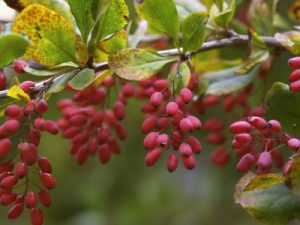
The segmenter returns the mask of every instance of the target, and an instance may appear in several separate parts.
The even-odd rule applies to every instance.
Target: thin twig
[[[249,42],[249,37],[246,35],[236,35],[229,38],[225,38],[218,40],[210,41],[203,43],[203,44],[197,51],[193,52],[188,52],[185,54],[185,58],[189,58],[192,55],[202,52],[214,49],[237,45],[246,44]],[[261,36],[260,38],[270,47],[274,47],[278,49],[285,49],[284,46],[273,37],[269,36]],[[157,52],[164,56],[179,56],[180,54],[179,50],[175,48],[174,49],[170,49]],[[109,68],[108,62],[102,62],[104,63],[95,64],[94,68],[96,72],[104,70]],[[49,79],[37,83],[33,89],[33,91],[38,91],[44,87],[45,81],[46,83]],[[8,90],[2,90],[4,91],[0,91],[0,98],[5,98]],[[64,76],[64,74],[61,75],[56,77],[53,81],[54,82]],[[152,40],[154,39],[148,38],[144,39],[147,40]]]

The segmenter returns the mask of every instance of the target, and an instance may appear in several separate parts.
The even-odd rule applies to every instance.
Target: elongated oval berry
[[[186,140],[187,143],[191,146],[192,150],[195,154],[199,154],[202,150],[202,146],[199,140],[196,138],[192,136],[189,136]]]
[[[230,131],[235,134],[242,133],[248,133],[250,131],[251,127],[251,126],[248,122],[244,121],[238,121],[230,125]]]
[[[230,154],[225,149],[221,148],[221,149],[214,150],[211,155],[211,160],[214,164],[222,166],[223,165],[227,164],[230,160]]]
[[[117,120],[121,120],[124,119],[126,111],[126,109],[124,103],[120,102],[122,101],[118,101],[114,104],[113,111],[115,116]]]
[[[25,81],[21,83],[18,85],[25,93],[30,93],[31,89],[31,88],[35,87],[35,83],[32,81]]]
[[[299,149],[300,145],[300,140],[296,138],[291,138],[288,142],[287,144],[289,149],[295,151],[297,151]]]
[[[102,145],[99,150],[98,154],[98,158],[101,163],[104,164],[110,161],[111,155],[111,153],[107,145]]]
[[[183,102],[186,104],[190,103],[192,101],[193,95],[190,89],[186,88],[183,88],[180,92],[180,96]]]
[[[49,161],[46,157],[40,156],[42,157],[39,157],[37,162],[39,167],[42,172],[51,173],[52,171],[52,167]]]
[[[10,210],[9,210],[8,214],[8,218],[10,219],[14,219],[19,217],[22,213],[24,209],[24,208],[23,204],[15,204],[15,206],[14,204]]]
[[[55,121],[47,120],[46,121],[45,126],[45,130],[51,134],[57,134],[59,130],[59,126],[58,125]]]
[[[11,189],[13,186],[17,184],[18,180],[19,179],[15,176],[7,176],[9,177],[5,177],[0,183],[0,187],[3,189],[8,190],[6,189]]]
[[[35,207],[37,203],[37,197],[35,193],[31,191],[27,193],[24,199],[25,206],[28,208],[30,208],[30,209]]]
[[[69,121],[71,122],[69,123],[73,126],[81,126],[87,123],[87,117],[85,115],[81,114],[77,114],[73,116],[72,116]]]
[[[144,139],[143,146],[144,144],[144,148],[149,150],[154,149],[157,144],[157,141],[159,134],[158,132],[150,132]]]
[[[125,140],[127,136],[127,132],[125,128],[122,124],[118,123],[117,123],[114,128],[115,128],[115,131],[117,135],[120,140]]]
[[[154,149],[150,151],[147,153],[144,161],[147,167],[148,166],[153,166],[159,159],[161,155],[161,149],[159,148],[155,148],[157,149]]]
[[[290,74],[288,78],[290,82],[296,81],[300,79],[300,69],[297,69],[295,70]]]
[[[194,125],[191,120],[188,119],[188,118],[184,118],[180,120],[180,128],[183,132],[187,133],[192,131],[194,127]]]
[[[43,223],[43,215],[42,211],[38,208],[33,208],[31,212],[31,215],[30,216],[32,225],[42,225]]]
[[[175,102],[169,102],[166,106],[166,113],[171,116],[175,115],[177,112],[179,108],[177,103]]]
[[[241,172],[243,173],[248,171],[253,167],[255,163],[255,159],[253,155],[249,153],[246,154],[241,158],[236,167],[237,171]]]
[[[25,164],[27,163],[21,162],[17,164],[16,168],[16,172],[15,172],[17,177],[20,178],[22,178],[26,176],[28,171],[28,166]]]
[[[107,143],[108,146],[111,153],[118,154],[122,153],[121,152],[120,146],[119,145],[117,141],[115,140],[117,139],[111,138],[110,138]]]
[[[210,143],[211,144],[216,145],[220,145],[224,143],[225,143],[226,139],[221,133],[217,132],[211,132],[211,134],[210,132],[206,138],[206,141]]]
[[[178,166],[178,157],[174,154],[172,154],[168,156],[167,163],[167,169],[170,173],[171,172],[175,171]]]
[[[32,165],[37,161],[38,157],[38,153],[36,148],[37,147],[32,144],[24,142],[19,144],[18,147],[21,152],[21,157],[22,161],[26,163],[28,165]]]
[[[14,105],[8,105],[10,106],[6,107],[5,112],[6,116],[11,117],[17,117],[21,115],[22,115],[22,110],[18,105],[12,104]]]
[[[27,66],[27,62],[23,60],[19,59],[18,59],[14,61],[13,66],[12,64],[14,71],[15,69],[15,72],[19,73],[23,73],[26,66]]]
[[[17,197],[16,193],[12,192],[7,192],[3,193],[0,197],[0,201],[1,205],[5,206],[9,205],[15,201]]]
[[[291,91],[294,92],[299,92],[300,90],[300,80],[296,80],[298,81],[295,81],[291,83],[290,84],[289,86]]]
[[[151,96],[150,100],[150,104],[154,106],[155,107],[161,106],[160,105],[162,101],[163,97],[163,96],[161,92],[154,92]]]
[[[193,116],[188,116],[187,119],[188,119],[192,122],[193,126],[193,129],[199,129],[201,126],[202,125],[200,121],[197,117]]]
[[[35,111],[40,114],[41,114],[45,113],[48,109],[48,102],[47,104],[46,100],[42,99],[37,101],[36,100],[35,107]]]
[[[128,83],[127,83],[123,85],[122,90],[123,93],[125,97],[130,98],[128,97],[133,97],[135,93],[135,89],[133,85]]]
[[[12,146],[10,139],[6,138],[5,139],[1,139],[0,142],[0,158],[4,156],[8,153]]]
[[[141,129],[143,133],[147,133],[151,131],[153,129],[154,129],[157,119],[157,117],[152,115],[151,115],[147,117],[144,121],[141,127]]]
[[[294,57],[288,60],[288,66],[294,69],[299,69],[300,67],[300,57]]]
[[[89,153],[86,145],[83,145],[82,147],[81,145],[76,153],[76,161],[79,165],[83,165],[86,161],[88,157]]]
[[[41,183],[48,189],[52,189],[55,188],[56,184],[56,181],[53,175],[48,173],[41,173],[40,176]]]
[[[203,128],[207,131],[221,131],[224,127],[224,125],[222,121],[221,121],[217,118],[212,118],[206,121],[205,122],[203,126]]]
[[[34,122],[34,127],[39,130],[42,131],[44,131],[46,127],[46,121],[42,118],[39,117],[35,119]]]
[[[165,79],[162,79],[154,81],[153,86],[155,89],[155,90],[160,92],[167,88],[168,86],[168,81]]]
[[[182,143],[179,147],[179,152],[182,157],[185,158],[189,157],[192,153],[192,149],[190,145],[185,143]]]
[[[279,133],[281,130],[281,124],[276,120],[272,120],[268,121],[268,127],[269,131],[271,131],[273,133]]]
[[[235,140],[241,144],[249,144],[252,140],[252,136],[250,134],[246,133],[239,133],[241,134],[236,134],[235,136]]]
[[[267,123],[263,118],[255,116],[252,116],[247,119],[248,121],[251,125],[259,130],[263,130],[267,128]]]
[[[18,129],[20,126],[20,125],[19,121],[18,121],[14,119],[10,119],[12,120],[7,120],[1,127],[3,130],[6,137],[12,136]]]
[[[270,153],[271,152],[265,151],[263,152],[259,155],[257,162],[256,163],[256,164],[259,170],[263,172],[264,173],[269,172],[271,170],[272,164],[272,157]]]
[[[49,207],[52,203],[52,198],[50,194],[47,190],[43,189],[41,189],[38,194],[40,202],[46,207]]]
[[[192,155],[188,156],[190,157],[182,157],[183,164],[185,168],[189,170],[193,169],[196,165],[197,161],[196,163],[196,158]]]

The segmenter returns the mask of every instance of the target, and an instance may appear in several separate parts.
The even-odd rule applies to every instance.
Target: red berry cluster
[[[40,140],[40,131],[47,131],[55,135],[58,131],[58,126],[54,121],[42,119],[42,114],[46,112],[48,108],[48,104],[44,99],[38,100],[31,100],[22,108],[17,105],[10,105],[5,110],[5,114],[7,119],[0,127],[0,158],[4,159],[8,159],[8,161],[0,165],[0,203],[4,206],[11,206],[8,215],[8,219],[15,219],[21,215],[25,207],[31,210],[31,221],[33,225],[41,225],[43,222],[43,214],[37,203],[39,203],[44,206],[49,207],[52,201],[51,196],[48,190],[55,188],[56,184],[56,180],[52,174],[52,167],[48,159],[42,156],[38,152],[38,147]],[[39,181],[43,187],[36,182]]]
[[[276,120],[271,120],[267,121],[261,117],[255,116],[251,116],[253,117],[248,117],[246,121],[240,121],[233,123],[230,127],[230,131],[235,134],[234,139],[232,142],[232,147],[236,152],[240,159],[236,167],[239,172],[247,172],[256,165],[256,174],[263,174],[268,173],[271,171],[273,164],[273,160],[277,167],[282,167],[283,163],[283,156],[279,149],[285,146],[294,151],[298,150],[300,146],[300,142],[297,138],[292,138],[287,134],[281,131],[281,124]]]
[[[178,166],[179,162],[177,154],[174,152],[178,151],[180,157],[186,169],[193,169],[196,165],[196,159],[193,153],[198,154],[201,152],[202,148],[201,144],[197,138],[190,135],[190,132],[197,130],[201,127],[201,123],[199,119],[189,113],[188,108],[189,103],[192,101],[193,95],[189,88],[182,88],[178,96],[175,99],[168,87],[168,81],[165,79],[161,79],[157,76],[139,82],[138,97],[147,98],[150,100],[142,106],[142,111],[147,115],[141,127],[143,133],[147,134],[144,140],[144,146],[148,151],[145,158],[145,164],[148,166],[152,166],[158,161],[161,156],[162,152],[171,148],[175,151],[169,155],[167,161],[167,168],[169,172],[175,171]]]
[[[289,79],[290,84],[289,86],[291,91],[294,92],[300,92],[300,57],[293,57],[295,58],[291,58],[288,62],[288,66],[294,69],[294,71],[290,74],[288,79]]]
[[[129,84],[124,84],[118,97],[111,109],[106,107],[109,97],[108,95],[109,91],[116,83],[115,79],[111,76],[105,78],[101,85],[88,87],[75,93],[73,100],[64,99],[58,103],[58,107],[64,116],[58,122],[64,137],[70,140],[71,144],[70,153],[76,156],[76,160],[79,165],[85,163],[88,157],[97,154],[101,163],[107,163],[110,159],[112,154],[120,154],[121,150],[117,141],[117,139],[124,140],[128,136],[124,126],[119,122],[124,119],[126,111],[125,107],[128,99],[134,95],[135,91],[133,86]],[[112,134],[114,130],[115,135]]]

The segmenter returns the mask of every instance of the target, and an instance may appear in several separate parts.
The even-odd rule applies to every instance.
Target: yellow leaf
[[[30,101],[30,99],[29,95],[24,92],[21,88],[16,85],[13,86],[8,90],[7,95],[9,97],[20,100]]]

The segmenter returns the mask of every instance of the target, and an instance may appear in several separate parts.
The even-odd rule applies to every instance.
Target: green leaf
[[[168,77],[168,82],[170,89],[172,86],[173,81],[174,83],[174,92],[175,94],[179,94],[180,90],[185,87],[187,87],[188,84],[190,80],[191,74],[191,72],[187,64],[185,63],[181,63],[179,69],[178,74],[176,70],[170,73]]]
[[[248,180],[244,189],[238,193],[238,198],[236,198],[236,203],[241,205],[250,215],[261,222],[265,224],[272,225],[286,225],[290,221],[296,219],[296,214],[300,212],[300,198],[287,189],[283,182],[283,178],[281,176],[274,174],[269,174],[265,175],[262,175],[255,177],[249,181]]]
[[[246,86],[253,81],[255,77],[259,70],[259,66],[257,66],[257,67],[247,74],[243,76],[237,76],[235,73],[236,70],[240,68],[241,67],[235,67],[228,69],[220,71],[214,72],[210,72],[206,73],[201,77],[207,81],[206,95],[207,94],[214,95],[218,96],[228,94],[236,91],[241,89]]]
[[[205,26],[207,18],[207,14],[205,13],[192,13],[183,21],[181,25],[183,36],[183,43],[182,45],[185,52],[190,51],[195,51],[199,49],[202,45],[204,41],[205,30]]]
[[[250,73],[252,69],[260,63],[266,60],[269,56],[269,52],[267,51],[260,51],[253,55],[249,58],[247,63],[235,72],[239,75],[244,75]]]
[[[127,80],[142,80],[152,76],[159,71],[160,71],[163,66],[170,62],[178,60],[175,58],[165,57],[156,53],[144,50],[145,49],[123,49],[117,53],[109,56],[108,64],[113,71],[119,76]]]
[[[185,19],[187,17],[192,13],[197,12],[203,12],[203,13],[207,12],[207,11],[204,5],[202,4],[197,0],[188,0],[190,1],[182,0],[177,0],[175,1],[176,5],[176,7],[178,14],[180,22],[181,21]]]
[[[64,90],[65,87],[67,83],[76,73],[75,71],[70,71],[72,72],[67,73],[62,76],[61,76],[54,80],[53,84],[51,86],[47,91],[47,95],[60,92],[60,91]]]
[[[216,5],[218,7],[219,11],[223,11],[224,0],[213,0],[213,1]]]
[[[289,86],[285,84],[280,82],[276,82],[269,91],[267,95],[266,110],[266,115],[267,119],[274,119],[279,120],[281,124],[284,131],[292,133],[300,138],[300,104],[298,104],[300,101],[300,94],[293,93],[289,90]]]
[[[220,13],[214,17],[214,22],[219,26],[223,28],[227,28],[234,15],[236,7],[235,0],[231,0],[231,2],[229,6],[225,11],[221,11],[221,13]]]
[[[64,72],[66,70],[65,68],[53,70],[40,70],[32,68],[28,66],[24,68],[24,71],[29,74],[35,76],[42,76],[40,77],[48,76],[52,76],[57,74],[60,73]]]
[[[13,27],[13,32],[19,33],[23,33],[28,36],[32,43],[27,49],[25,58],[34,60],[40,64],[47,66],[52,66],[66,62],[78,62],[78,59],[76,49],[76,37],[75,28],[59,14],[41,5],[30,5],[20,13],[14,22]]]
[[[175,4],[173,0],[136,0],[136,9],[141,18],[145,19],[150,25],[159,31],[165,33],[169,35],[173,38],[175,45],[179,46],[179,39],[178,41],[179,31],[179,27],[180,27],[178,15]]]
[[[125,30],[121,30],[121,31],[115,34],[115,35],[108,39],[99,43],[98,48],[102,51],[108,54],[112,54],[117,52],[127,47],[128,43],[127,36],[127,34]]]
[[[98,43],[108,36],[117,32],[124,28],[124,26],[128,23],[129,13],[128,8],[124,0],[95,0],[92,11],[95,23],[94,27],[92,31],[92,35],[91,40],[89,44],[89,52],[93,52]]]
[[[289,189],[294,193],[299,196],[300,196],[300,155],[297,155],[293,160],[293,162],[290,168],[286,177],[286,184]]]
[[[0,36],[0,68],[4,67],[10,63],[14,60],[24,55],[29,44],[29,42],[23,37],[17,34],[8,34],[6,35]]]
[[[82,39],[86,43],[88,39],[89,35],[94,23],[94,19],[91,11],[92,9],[92,5],[94,0],[84,0],[86,1],[78,0],[68,0],[68,3],[70,7],[72,13],[76,21],[76,23],[80,31]]]
[[[85,68],[76,74],[70,81],[70,85],[73,89],[77,90],[81,90],[86,87],[90,85],[94,80],[95,78],[95,74],[94,70],[87,68]]]

